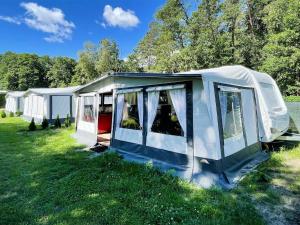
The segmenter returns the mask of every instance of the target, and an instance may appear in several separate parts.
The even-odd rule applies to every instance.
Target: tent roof
[[[179,74],[201,74],[203,78],[204,78],[211,81],[236,85],[245,86],[255,87],[255,82],[262,82],[267,83],[274,84],[273,80],[268,74],[259,72],[252,70],[240,65],[233,65],[231,66],[224,66],[216,68],[207,69],[199,70],[193,70],[188,72],[178,73]]]
[[[27,90],[25,94],[27,95],[27,94],[31,93],[44,95],[59,94],[72,94],[81,86],[73,86],[75,87],[58,88],[32,88]]]
[[[209,80],[222,83],[234,84],[235,85],[255,87],[253,78],[254,79],[259,82],[274,83],[273,79],[268,75],[264,73],[257,72],[240,65],[233,65],[231,66],[224,66],[216,68],[207,69],[199,70],[194,70],[186,72],[174,73],[161,73],[127,72],[116,72],[108,73],[91,82],[87,84],[82,86],[76,90],[76,92],[96,83],[100,82],[109,77],[123,77],[138,78],[142,77],[153,78],[163,78],[186,77],[204,77]]]
[[[18,97],[22,97],[24,95],[25,91],[11,91],[7,92],[7,95],[6,96]]]

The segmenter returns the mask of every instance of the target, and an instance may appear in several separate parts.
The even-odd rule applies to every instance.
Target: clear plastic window
[[[124,96],[124,105],[121,123],[120,127],[129,129],[140,130],[141,128],[141,126],[139,120],[138,108],[137,97],[137,92],[134,92],[130,93],[125,93]]]
[[[155,119],[151,128],[152,133],[153,132],[171,135],[182,136],[184,136],[184,133],[179,122],[173,105],[169,94],[169,91],[164,90],[159,92],[159,102]]]
[[[95,118],[94,111],[94,97],[92,96],[84,96],[83,98],[82,96],[83,103],[83,107],[82,120],[88,122],[94,122]]]
[[[225,139],[237,136],[243,135],[243,126],[242,122],[241,105],[241,94],[238,92],[219,91],[219,96],[221,109],[221,113],[223,130],[223,135],[224,139]]]

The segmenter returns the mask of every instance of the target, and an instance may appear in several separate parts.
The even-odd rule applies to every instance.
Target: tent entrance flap
[[[222,85],[218,85],[216,96],[217,95],[219,108],[218,112],[220,120],[221,137],[223,145],[223,157],[229,156],[240,151],[248,146],[252,145],[259,142],[258,134],[258,130],[256,108],[254,93],[253,89],[249,88],[240,88],[234,87],[231,91],[231,87],[224,86]]]
[[[107,92],[109,93],[102,93],[98,95],[98,104],[97,108],[98,108],[97,129],[97,141],[100,145],[109,146],[110,144],[111,137],[112,123],[112,118],[113,112],[112,114],[113,101],[113,97],[112,92]]]

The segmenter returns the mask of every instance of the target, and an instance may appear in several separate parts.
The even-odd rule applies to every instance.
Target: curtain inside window
[[[118,94],[117,101],[117,119],[116,124],[117,122],[116,127],[119,128],[120,126],[120,122],[121,124],[122,117],[124,106],[124,94]]]
[[[140,127],[143,127],[143,92],[138,92],[137,99],[138,97],[138,111],[139,119]]]
[[[169,94],[170,94],[173,105],[179,122],[184,132],[184,136],[186,136],[187,127],[186,118],[186,89],[182,88],[183,89],[175,89],[169,90]]]
[[[222,91],[219,92],[220,105],[221,109],[221,112],[222,124],[224,130],[226,122],[227,106],[227,96],[226,92]]]
[[[148,92],[148,130],[150,133],[152,125],[154,121],[157,111],[158,104],[159,102],[159,91],[150,91],[152,92]]]

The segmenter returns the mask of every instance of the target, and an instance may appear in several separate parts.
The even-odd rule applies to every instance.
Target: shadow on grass
[[[262,220],[246,197],[235,192],[223,191],[218,189],[202,190],[195,187],[175,177],[162,173],[151,167],[127,162],[123,160],[116,154],[108,153],[93,159],[88,158],[89,153],[73,151],[80,147],[70,136],[71,130],[56,130],[16,133],[20,127],[19,120],[0,121],[0,173],[1,178],[0,189],[0,224],[127,224],[263,224]]]
[[[286,224],[298,224],[300,220],[300,179],[299,175],[300,171],[300,147],[299,143],[287,142],[276,143],[276,149],[271,152],[271,158],[267,161],[258,167],[257,171],[252,173],[244,179],[241,183],[240,191],[249,193],[261,207],[270,209],[267,216],[275,218],[269,218],[269,223]],[[283,218],[283,221],[279,221],[279,217]],[[273,212],[276,215],[272,215]]]

